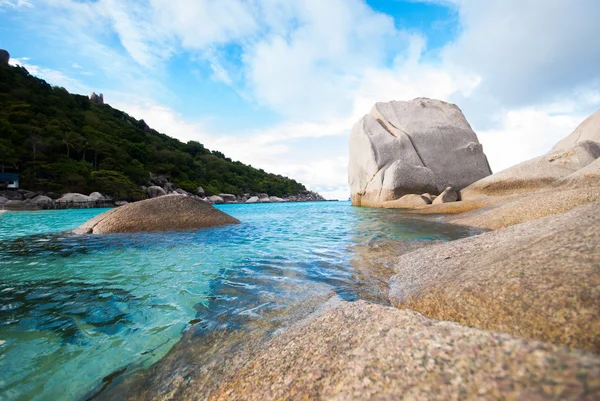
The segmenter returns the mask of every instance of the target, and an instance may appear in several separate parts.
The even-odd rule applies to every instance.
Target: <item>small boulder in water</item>
[[[73,231],[77,234],[102,234],[189,230],[205,228],[240,223],[238,220],[220,211],[209,204],[194,198],[177,195],[168,195],[128,204],[101,214],[92,219]]]

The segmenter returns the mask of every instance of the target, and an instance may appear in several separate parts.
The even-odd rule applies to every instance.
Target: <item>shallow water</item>
[[[354,208],[347,202],[242,205],[220,205],[220,209],[243,221],[240,225],[187,232],[94,236],[74,236],[63,232],[79,225],[104,210],[98,209],[0,213],[0,394],[0,400],[19,400],[80,399],[98,391],[118,372],[144,369],[162,358],[179,341],[185,329],[208,332],[225,327],[234,328],[265,319],[310,296],[332,292],[347,300],[362,298],[385,303],[384,282],[378,268],[389,269],[378,255],[378,249],[388,249],[390,244],[455,239],[474,234],[470,230],[421,219],[412,219],[397,211]]]

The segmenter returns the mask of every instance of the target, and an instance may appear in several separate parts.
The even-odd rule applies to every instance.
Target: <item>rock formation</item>
[[[94,91],[90,97],[90,102],[94,104],[100,105],[104,104],[104,98],[102,93],[101,92],[98,96]]]
[[[118,208],[109,210],[90,220],[73,231],[77,234],[103,234],[187,230],[198,229],[240,223],[238,220],[216,209],[209,204],[194,198],[178,195],[168,195],[127,204]]]
[[[146,189],[146,193],[149,198],[153,198],[167,195],[165,191],[162,187],[154,185],[155,186],[151,186]]]
[[[567,137],[560,141],[553,147],[552,151],[564,150],[570,148],[580,142],[588,140],[600,143],[600,110],[599,110],[589,117],[576,128],[574,132]]]
[[[10,56],[9,52],[3,49],[0,49],[0,64],[4,65],[8,65],[10,60]]]
[[[450,185],[459,190],[491,174],[488,162],[476,135],[457,106],[437,100],[419,98],[406,102],[395,101],[375,104],[370,114],[366,115],[353,127],[350,140],[349,180],[353,205],[380,207],[383,202],[397,199],[404,195],[426,193],[438,194]]]
[[[577,143],[570,148],[558,150],[542,156],[526,161],[482,179],[474,183],[460,191],[462,200],[468,200],[481,195],[500,196],[521,193],[528,193],[550,187],[554,182],[572,174],[593,162],[600,156],[600,143],[585,140]]]
[[[381,207],[388,208],[396,208],[415,209],[422,208],[427,206],[431,203],[431,199],[421,195],[411,194],[402,196],[400,199],[389,201],[383,202]]]

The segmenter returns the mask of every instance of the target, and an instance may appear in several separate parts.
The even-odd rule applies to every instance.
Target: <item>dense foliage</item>
[[[291,179],[266,172],[227,158],[220,152],[207,150],[200,142],[191,141],[186,144],[149,128],[143,120],[136,120],[125,113],[106,105],[93,104],[86,96],[70,94],[64,88],[53,87],[44,81],[29,74],[25,68],[0,65],[0,162],[6,169],[20,172],[21,187],[32,190],[63,192],[104,192],[123,199],[138,199],[144,195],[138,188],[142,185],[148,185],[151,174],[166,176],[179,187],[193,193],[201,185],[208,194],[229,193],[235,194],[252,193],[266,193],[276,196],[293,195],[305,189],[303,185]]]

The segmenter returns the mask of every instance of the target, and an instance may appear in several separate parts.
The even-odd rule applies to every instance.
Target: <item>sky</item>
[[[585,118],[600,108],[600,23],[600,0],[149,0],[0,0],[0,47],[10,51],[12,64],[23,65],[33,74],[77,94],[103,93],[106,103],[148,123],[152,128],[184,141],[195,140],[247,164],[296,179],[330,199],[348,199],[348,139],[351,128],[376,102],[431,97],[458,104],[477,134],[494,172],[547,152],[559,140],[571,133]]]

